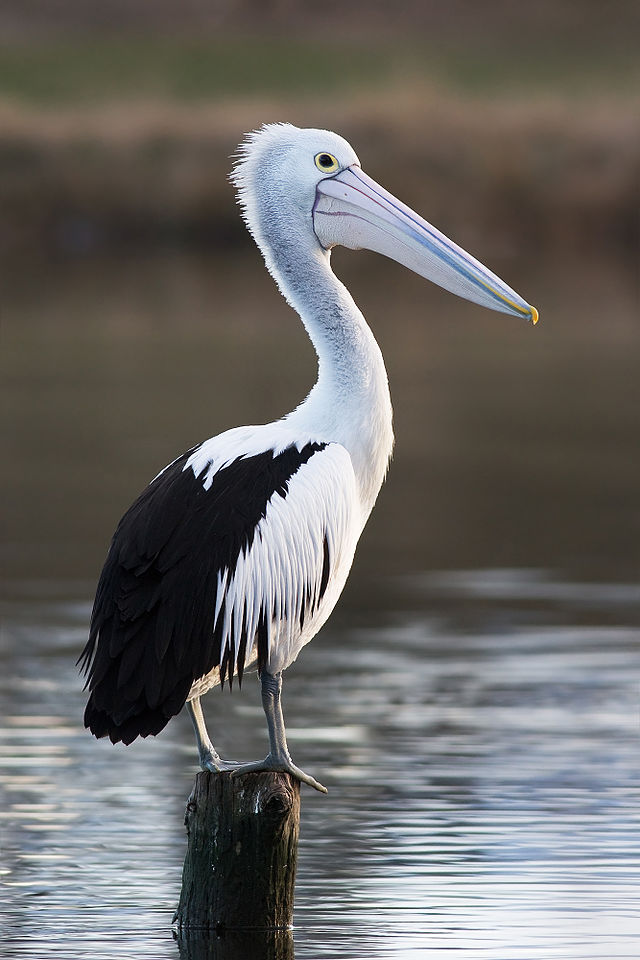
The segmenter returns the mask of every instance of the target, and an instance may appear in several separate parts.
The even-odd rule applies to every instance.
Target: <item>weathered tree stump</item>
[[[284,773],[264,772],[237,775],[202,772],[197,775],[193,791],[187,805],[185,820],[188,844],[184,865],[180,899],[174,920],[180,939],[204,932],[222,937],[233,931],[286,930],[292,925],[300,808],[300,783]]]

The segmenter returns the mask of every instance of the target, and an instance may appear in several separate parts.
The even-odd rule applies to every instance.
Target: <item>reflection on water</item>
[[[295,923],[296,958],[398,959],[461,954],[470,958],[612,960],[637,956],[639,863],[637,754],[639,474],[638,332],[630,277],[606,264],[561,276],[551,267],[491,264],[542,308],[536,331],[454,300],[389,265],[370,271],[343,260],[351,287],[375,327],[387,358],[396,411],[397,455],[339,609],[285,678],[285,707],[294,757],[330,787],[328,798],[304,791]],[[114,523],[143,483],[188,445],[233,424],[276,417],[299,401],[313,379],[313,354],[256,260],[216,264],[169,258],[165,261],[61,266],[57,274],[9,278],[3,321],[6,468],[2,496],[7,516],[7,584],[0,669],[2,713],[0,758],[3,944],[11,958],[177,957],[209,952],[210,944],[176,945],[168,928],[177,899],[184,850],[183,811],[196,768],[191,726],[182,715],[156,740],[117,749],[80,729],[84,699],[73,663],[84,643],[92,591]],[[204,702],[220,753],[249,759],[265,754],[266,734],[257,688],[248,682],[240,695],[214,692]],[[231,945],[220,942],[211,955],[228,958]]]
[[[296,957],[376,958],[442,956],[454,948],[473,958],[629,958],[637,956],[639,855],[638,850],[637,732],[638,630],[629,624],[640,608],[640,590],[628,586],[614,627],[605,584],[593,586],[605,596],[604,619],[593,596],[583,597],[579,586],[546,576],[556,595],[539,625],[520,605],[523,595],[539,598],[540,572],[486,571],[477,574],[426,576],[415,582],[382,583],[389,611],[382,621],[353,625],[339,618],[288,672],[285,693],[293,754],[330,786],[328,799],[305,790],[295,922]],[[5,797],[2,838],[7,944],[13,957],[178,957],[168,929],[178,893],[184,844],[182,813],[195,770],[191,729],[180,716],[159,739],[124,749],[93,741],[81,728],[82,697],[72,661],[83,640],[89,605],[53,595],[45,603],[17,595],[4,612],[10,658],[4,657],[0,689],[5,705],[0,774]],[[204,703],[223,750],[249,758],[264,753],[265,737],[257,687],[248,684],[240,695],[211,694]],[[589,612],[590,627],[564,624],[557,594]],[[447,613],[452,587],[466,612],[463,628]],[[219,942],[216,957],[238,956]],[[182,956],[208,955],[189,950],[182,944]]]

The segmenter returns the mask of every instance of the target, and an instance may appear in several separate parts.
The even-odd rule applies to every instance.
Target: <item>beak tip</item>
[[[539,314],[537,309],[533,306],[530,307],[531,313],[531,321],[534,326],[538,323],[539,318]]]

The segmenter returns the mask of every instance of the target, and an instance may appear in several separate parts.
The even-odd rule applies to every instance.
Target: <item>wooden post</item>
[[[193,791],[187,805],[185,820],[188,844],[184,865],[180,900],[174,919],[178,939],[184,942],[198,940],[204,932],[225,938],[234,931],[288,931],[292,923],[300,809],[300,783],[285,773],[263,772],[237,775],[202,772],[197,775]],[[282,941],[277,955],[287,957],[289,934],[264,939],[266,952],[239,953],[238,956],[271,956],[270,944]]]

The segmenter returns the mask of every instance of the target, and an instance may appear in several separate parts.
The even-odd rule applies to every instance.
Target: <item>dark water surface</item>
[[[640,470],[639,335],[633,277],[616,264],[582,264],[561,275],[557,265],[491,264],[542,309],[537,330],[457,301],[390,265],[343,257],[340,265],[385,351],[396,409],[397,454],[339,609],[285,678],[285,711],[293,757],[330,787],[328,798],[304,790],[295,929],[296,958],[413,959],[457,955],[495,960],[610,960],[637,957],[640,938],[638,760]],[[0,687],[2,712],[0,757],[3,953],[15,958],[179,958],[170,930],[184,852],[183,808],[196,770],[190,723],[180,715],[158,739],[115,749],[82,730],[83,693],[73,663],[84,642],[92,592],[114,523],[139,489],[161,466],[193,443],[230,425],[276,418],[300,399],[313,379],[313,355],[295,321],[253,260],[203,261],[171,258],[73,265],[9,279],[3,321],[5,571]],[[264,755],[267,737],[256,684],[248,678],[241,695],[214,691],[203,702],[220,753],[249,759]]]

